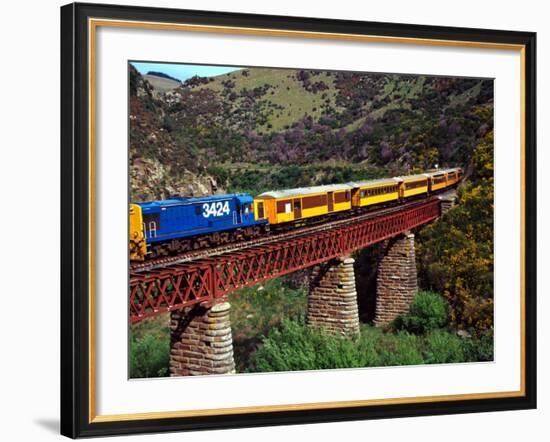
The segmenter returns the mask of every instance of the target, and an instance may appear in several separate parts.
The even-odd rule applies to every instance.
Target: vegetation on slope
[[[284,319],[280,327],[272,329],[264,339],[261,346],[252,357],[247,372],[262,372],[329,369],[412,365],[438,363],[452,363],[474,361],[488,361],[493,359],[492,348],[492,337],[484,334],[475,337],[461,336],[454,330],[446,327],[447,321],[446,313],[442,308],[446,303],[440,296],[433,293],[419,293],[412,303],[410,311],[402,317],[397,318],[395,328],[385,329],[361,324],[360,335],[352,338],[331,335],[322,330],[308,328],[303,318],[295,320]]]
[[[338,176],[338,167],[363,169],[370,172],[355,174],[361,178],[370,176],[373,169],[392,174],[414,172],[438,165],[469,165],[475,147],[492,126],[493,89],[491,80],[281,69],[250,68],[211,78],[192,77],[175,90],[156,96],[146,80],[130,65],[130,149],[132,173],[132,195],[167,195],[166,189],[182,194],[207,194],[213,190],[209,180],[217,181],[217,190],[264,190],[267,186],[317,184]],[[266,170],[289,166],[301,168],[300,174],[288,174],[285,180],[271,179]],[[260,189],[241,182],[241,175],[263,172]],[[149,187],[143,178],[150,168],[155,178]],[[315,167],[329,169],[317,174]]]
[[[450,318],[453,323],[462,328],[476,333],[493,328],[493,262],[494,258],[493,223],[494,200],[493,181],[493,131],[487,133],[474,152],[472,180],[460,188],[458,205],[442,217],[440,221],[430,225],[420,231],[417,237],[417,254],[419,262],[419,275],[422,286],[442,293],[450,304]]]

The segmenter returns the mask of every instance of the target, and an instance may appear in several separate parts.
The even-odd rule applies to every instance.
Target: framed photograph
[[[80,437],[523,409],[536,408],[536,198],[535,85],[536,37],[535,33],[72,3],[61,8],[61,216],[61,434]]]

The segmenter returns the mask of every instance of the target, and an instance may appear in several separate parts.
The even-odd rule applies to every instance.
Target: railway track
[[[339,227],[359,222],[375,217],[386,215],[403,210],[405,208],[411,208],[444,195],[440,194],[437,196],[433,196],[400,205],[369,212],[356,214],[350,217],[345,218],[314,225],[301,227],[285,232],[274,232],[261,238],[205,249],[187,252],[183,254],[154,259],[139,263],[133,262],[130,265],[130,273],[137,273],[150,271],[172,265],[190,262],[196,260],[241,250],[257,246],[294,238],[308,234]]]

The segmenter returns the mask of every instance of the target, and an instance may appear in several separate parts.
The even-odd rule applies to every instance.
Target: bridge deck
[[[130,274],[130,315],[132,324],[148,317],[200,303],[212,303],[238,289],[260,283],[269,279],[297,271],[353,252],[402,233],[434,220],[440,215],[440,201],[437,197],[426,201],[405,206],[401,210],[388,213],[384,211],[378,216],[375,211],[371,216],[328,230],[321,230],[300,236],[251,247],[241,250],[179,264],[174,264],[152,270]]]

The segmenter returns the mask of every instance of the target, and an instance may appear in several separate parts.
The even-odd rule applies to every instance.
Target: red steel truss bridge
[[[280,240],[231,252],[179,264],[173,264],[147,271],[130,273],[130,321],[135,323],[152,316],[198,304],[210,305],[238,289],[256,284],[346,255],[430,222],[441,215],[440,198],[434,197],[424,201],[403,205],[400,210],[381,210],[372,212],[372,216],[335,228],[318,231],[293,238]]]

